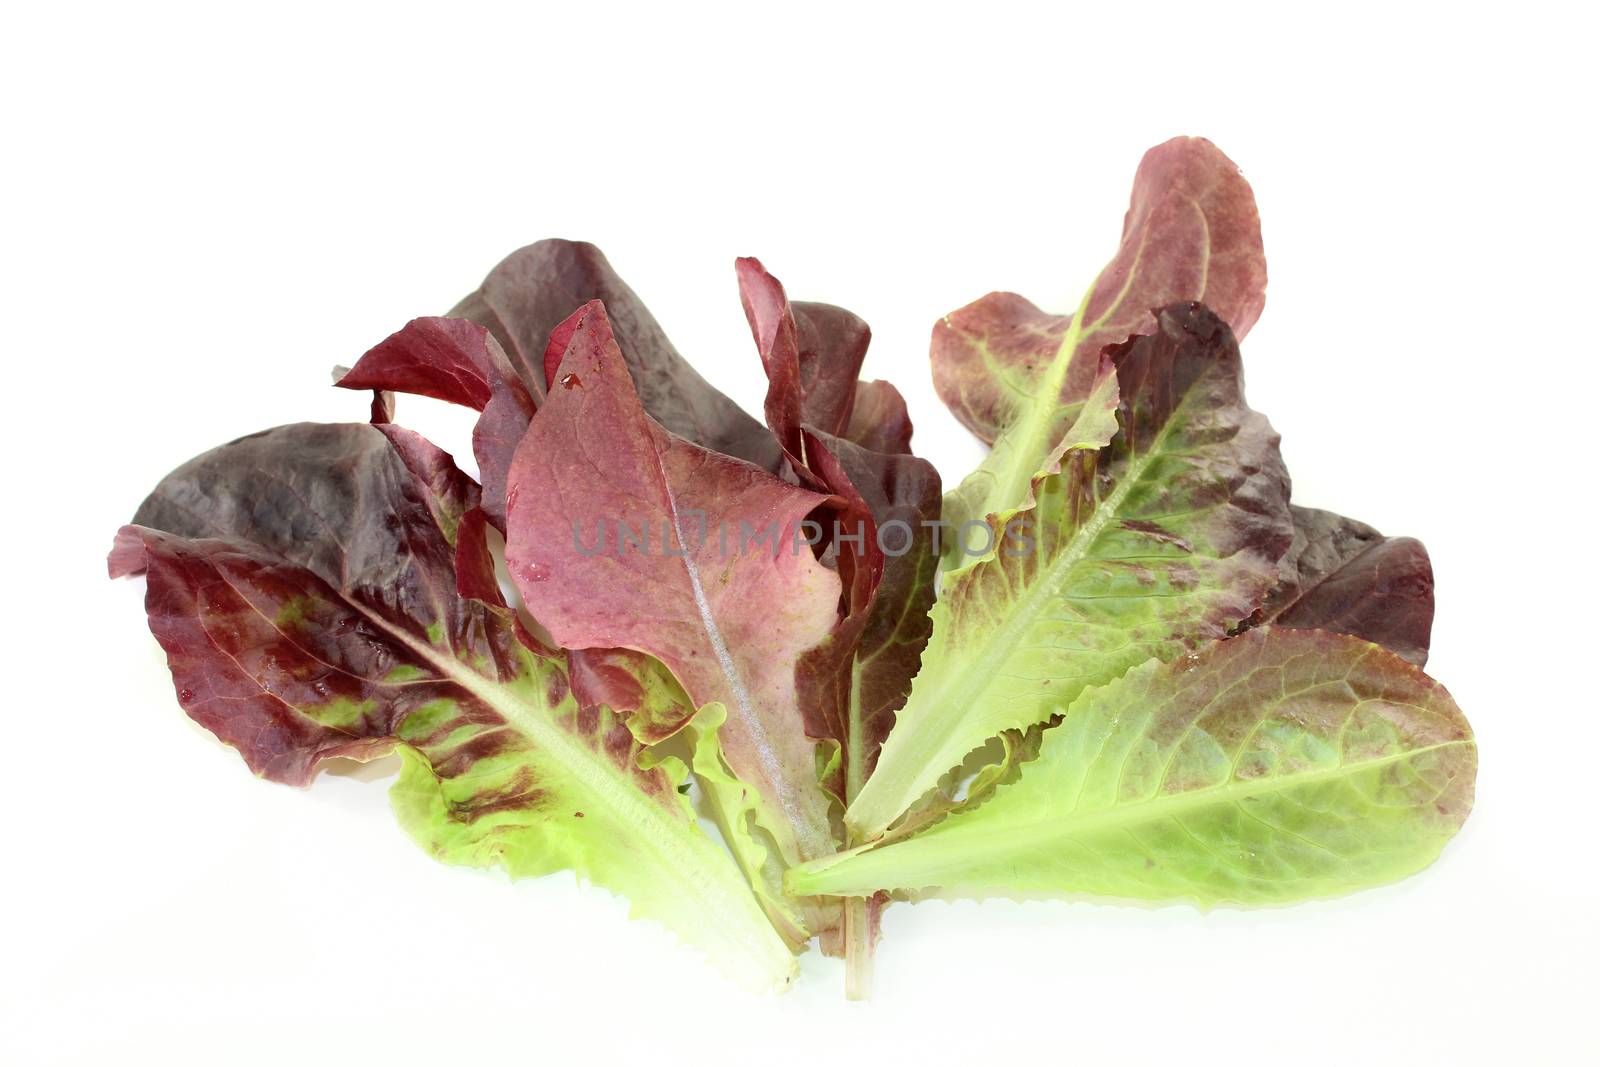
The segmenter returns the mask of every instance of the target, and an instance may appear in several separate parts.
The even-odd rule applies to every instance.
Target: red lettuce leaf
[[[879,379],[858,382],[849,422],[842,436],[871,451],[886,453],[910,453],[913,428],[904,398],[891,383]]]
[[[1206,139],[1179,137],[1149,150],[1138,168],[1119,250],[1097,279],[1082,309],[1084,324],[1075,340],[1078,351],[1093,353],[1106,344],[1156,329],[1149,309],[1187,300],[1205,302],[1242,340],[1259,317],[1265,301],[1266,272],[1254,195],[1235,164]],[[1045,313],[1017,294],[997,292],[951,314],[934,326],[932,350],[934,380],[939,395],[960,421],[990,444],[1020,415],[1019,398],[1030,398],[1056,361],[1074,316]],[[1089,393],[1097,361],[1079,357],[1060,380],[1061,404],[1070,407]]]
[[[1426,665],[1434,611],[1433,576],[1428,554],[1420,541],[1403,537],[1386,537],[1368,525],[1331,512],[1294,506],[1291,510],[1295,525],[1294,541],[1280,564],[1280,582],[1244,628],[1271,623],[1281,628],[1320,629],[1353,635],[1383,646],[1419,667]]]
[[[828,642],[801,661],[798,682],[801,706],[811,736],[834,742],[841,750],[838,771],[828,780],[829,789],[846,804],[870,774],[899,707],[903,705],[929,635],[937,564],[931,522],[937,519],[940,483],[932,465],[914,456],[874,454],[848,441],[807,430],[805,436],[809,470],[834,494],[827,518],[844,536],[835,538],[835,558],[846,593],[845,611]]]
[[[505,479],[511,456],[536,408],[535,394],[493,336],[481,326],[459,318],[431,317],[416,319],[367,352],[336,384],[345,388],[408,392],[474,408],[482,413],[473,433],[473,446],[484,488],[483,509],[496,526],[503,528]],[[375,401],[374,422],[392,420],[392,407],[379,408]]]
[[[861,329],[862,346],[806,347],[807,323],[820,305],[791,304],[781,283],[752,258],[737,262],[742,301],[768,378],[767,419],[801,481],[830,493],[821,515],[830,529],[829,556],[837,566],[844,591],[844,610],[829,639],[799,660],[796,678],[799,703],[809,733],[837,749],[824,784],[847,807],[864,784],[910,688],[930,633],[938,562],[933,525],[940,511],[940,480],[930,463],[909,455],[910,424],[898,393],[884,382],[862,390],[855,383],[867,336]],[[859,999],[869,994],[872,957],[887,896],[846,902],[842,929],[847,995]],[[895,452],[878,452],[829,432],[829,427],[855,428],[866,440],[883,443]],[[867,397],[868,407],[854,407],[848,420],[838,402],[844,386]]]
[[[679,684],[659,661],[648,655],[625,648],[572,649],[568,654],[570,676],[574,695],[582,709],[608,708],[626,716],[630,729],[641,742],[651,745],[660,743],[673,736],[694,717],[696,709]]]
[[[146,572],[150,628],[167,652],[180,702],[191,717],[236,749],[259,775],[302,786],[332,756],[368,757],[398,748],[403,768],[392,795],[401,823],[439,859],[533,875],[567,867],[630,898],[635,908],[705,948],[738,978],[764,987],[785,982],[795,965],[730,858],[701,831],[680,789],[687,772],[681,761],[651,758],[610,708],[582,707],[571,697],[562,656],[527,643],[485,572],[477,489],[444,454],[411,432],[390,426],[301,424],[247,437],[197,458],[166,478],[119,535],[110,561],[113,576]],[[457,587],[479,590],[493,602],[462,596]]]
[[[507,565],[527,607],[559,644],[569,648],[627,648],[650,654],[668,667],[697,707],[716,701],[728,712],[720,740],[729,765],[763,800],[762,823],[787,863],[833,850],[826,799],[817,784],[814,747],[796,709],[794,671],[800,657],[828,636],[837,615],[839,580],[795,540],[802,521],[825,498],[784,483],[754,466],[682,440],[648,415],[636,394],[605,310],[597,301],[581,309],[561,333],[570,339],[553,388],[514,457],[508,494]],[[739,545],[744,530],[773,535],[773,542]],[[623,530],[647,538],[644,547],[623,544]]]
[[[841,759],[828,785],[846,805],[866,779],[893,721],[893,712],[904,702],[929,634],[937,566],[931,522],[938,518],[940,482],[933,465],[908,454],[877,452],[835,435],[850,419],[838,400],[846,384],[853,390],[868,336],[864,323],[859,331],[821,331],[810,325],[827,305],[791,303],[780,281],[752,257],[737,261],[742,302],[769,381],[766,416],[802,481],[830,494],[825,519],[830,535],[829,542],[845,591],[844,611],[829,641],[802,660],[799,677],[800,702],[811,735],[838,745]],[[859,336],[862,345],[804,346],[797,339],[820,336]],[[878,532],[886,524],[893,524],[885,533],[894,551],[886,554]],[[872,390],[879,403],[887,399],[882,390]],[[888,426],[897,424],[890,401]]]
[[[790,303],[781,283],[752,256],[736,260],[741,300],[769,381],[765,405],[766,423],[794,463],[802,465],[801,426],[809,426],[831,435],[842,434],[850,423],[857,386],[857,377],[870,341],[870,330],[860,318],[842,308],[816,303]]]
[[[522,370],[524,379],[539,398],[544,392],[544,359],[553,329],[590,301],[603,302],[643,408],[668,430],[692,442],[776,472],[780,463],[778,448],[765,428],[699,375],[678,352],[645,306],[593,244],[554,239],[541,241],[513,252],[491,271],[481,286],[449,312],[488,328]]]
[[[640,300],[615,273],[598,249],[586,243],[548,239],[518,250],[496,267],[480,288],[444,317],[417,319],[367,353],[337,383],[340,387],[421,394],[484,412],[474,433],[474,451],[485,486],[484,509],[497,527],[505,528],[505,473],[530,418],[548,391],[547,352],[564,352],[564,345],[551,345],[551,333],[579,307],[594,299],[606,304],[630,374],[645,410],[670,430],[708,448],[741,458],[774,472],[782,468],[782,452],[768,431],[702,378],[676,350]],[[823,316],[815,327],[825,338],[849,334],[848,322]],[[374,421],[389,421],[393,409],[374,401]]]

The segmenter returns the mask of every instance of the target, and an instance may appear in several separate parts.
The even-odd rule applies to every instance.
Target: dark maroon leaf
[[[932,536],[940,505],[940,480],[932,465],[914,456],[873,453],[849,441],[806,430],[806,452],[811,471],[838,501],[827,518],[837,525],[834,546],[846,597],[845,612],[830,641],[800,663],[798,682],[801,705],[811,735],[835,741],[841,748],[840,776],[829,785],[844,802],[865,782],[894,720],[894,712],[904,704],[930,633],[937,559]]]
[[[299,424],[244,438],[195,459],[165,479],[118,537],[110,561],[112,576],[148,573],[146,604],[151,630],[167,653],[181,706],[268,779],[303,785],[331,757],[367,758],[397,748],[403,768],[391,794],[398,819],[433,855],[447,862],[504,868],[513,875],[535,875],[566,868],[631,898],[635,914],[651,916],[708,950],[738,978],[762,987],[785,982],[795,967],[788,947],[771,928],[732,859],[704,833],[681,790],[687,771],[682,761],[652,757],[610,708],[580,706],[570,692],[564,656],[520,639],[518,624],[492,585],[475,486],[438,450],[411,432],[389,426]]]
[[[1290,509],[1296,526],[1293,543],[1282,561],[1280,582],[1248,625],[1270,624],[1299,629],[1324,629],[1356,636],[1383,646],[1420,667],[1427,661],[1434,610],[1433,578],[1429,556],[1420,541],[1404,537],[1386,537],[1368,525],[1330,512],[1294,506]]]
[[[498,677],[515,671],[523,657],[507,612],[456,594],[454,535],[467,514],[474,513],[478,488],[441,452],[410,431],[388,426],[298,424],[252,435],[201,455],[165,478],[119,536],[111,563],[113,577],[149,571],[147,606],[153,631],[166,649],[181,702],[192,717],[239,750],[254,771],[276,780],[305,785],[325,758],[391,747],[400,722],[429,701],[458,696],[446,675],[424,663],[440,657],[480,662]]]
[[[553,329],[592,299],[603,303],[644,409],[671,432],[705,447],[752,462],[772,472],[780,469],[780,451],[768,432],[727,397],[704,380],[678,352],[648,310],[593,244],[554,239],[541,241],[515,251],[493,269],[478,289],[459,303],[449,314],[475,321],[495,334],[538,399],[544,392],[544,360]]]
[[[765,410],[768,426],[797,464],[802,453],[801,426],[809,426],[831,435],[839,435],[849,426],[859,371],[870,341],[870,330],[860,318],[841,308],[819,303],[790,303],[780,282],[752,256],[736,261],[741,300],[769,381]]]
[[[135,512],[134,524],[189,538],[243,538],[364,599],[408,609],[416,599],[418,626],[448,621],[432,612],[440,602],[420,597],[447,576],[450,590],[455,589],[453,539],[460,521],[478,502],[479,488],[455,467],[449,456],[410,431],[392,426],[298,424],[250,435],[196,457],[167,476]],[[416,532],[432,528],[439,532],[425,539]]]
[[[483,508],[494,525],[504,528],[505,471],[535,409],[535,393],[514,367],[499,343],[483,327],[461,318],[432,317],[416,319],[363,355],[355,367],[336,382],[340,387],[380,391],[401,391],[471,407],[483,412],[473,432],[473,446],[484,488]],[[380,410],[375,399],[374,422],[392,419],[392,405]]]
[[[888,381],[870,380],[857,383],[854,403],[849,422],[842,436],[871,451],[886,453],[910,453],[913,428],[905,401],[897,389]]]

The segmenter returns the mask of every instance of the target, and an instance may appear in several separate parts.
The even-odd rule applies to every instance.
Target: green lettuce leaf
[[[1253,612],[1276,580],[1276,562],[1290,544],[1289,487],[1274,431],[1244,403],[1239,349],[1226,325],[1203,305],[1183,304],[1161,310],[1156,333],[1107,350],[1121,389],[1115,440],[1098,451],[1103,384],[1083,408],[1071,433],[1091,443],[1065,450],[1052,472],[1034,480],[1034,508],[989,516],[990,554],[945,575],[923,664],[871,777],[846,813],[847,825],[865,841],[883,832],[967,755],[994,735],[1042,722],[1065,709],[1084,688],[1104,683],[1151,657],[1170,659],[1203,641],[1224,635]]]
[[[1477,750],[1468,724],[1446,691],[1402,658],[1357,638],[1324,632],[1268,629],[1220,642],[1172,663],[1148,662],[1118,680],[1082,693],[1059,726],[1046,732],[1038,757],[982,807],[956,814],[908,840],[819,861],[789,872],[795,892],[864,895],[887,889],[939,889],[948,894],[1084,893],[1119,898],[1277,904],[1339,894],[1405,877],[1430,864],[1471,811]]]
[[[690,765],[705,798],[705,809],[740,866],[748,874],[751,885],[769,919],[793,950],[802,950],[814,932],[829,936],[839,923],[833,909],[812,908],[808,916],[805,904],[785,896],[782,890],[783,861],[770,836],[762,827],[763,803],[759,793],[735,774],[725,758],[722,731],[728,715],[722,703],[711,703],[695,712],[692,700],[666,666],[653,656],[627,649],[568,650],[567,654],[573,691],[581,707],[608,707],[624,714],[632,734],[644,744],[658,744],[685,726]]]

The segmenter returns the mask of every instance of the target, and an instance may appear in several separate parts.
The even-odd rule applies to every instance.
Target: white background
[[[34,5],[10,9],[1,38],[6,523],[3,911],[0,1059],[21,1063],[936,1063],[1594,1062],[1597,938],[1594,429],[1596,414],[1595,26],[1577,5],[1160,7],[1143,3],[1011,10],[976,2],[887,9],[795,3],[789,11],[583,6]],[[953,483],[980,453],[931,393],[925,343],[935,317],[995,288],[1067,310],[1115,245],[1133,170],[1145,148],[1181,132],[1210,136],[1243,167],[1259,198],[1271,277],[1266,313],[1245,346],[1251,400],[1282,432],[1297,497],[1427,541],[1439,580],[1432,670],[1476,724],[1483,759],[1476,812],[1436,866],[1399,886],[1286,910],[1200,912],[1073,903],[934,903],[890,909],[873,1002],[843,1002],[840,964],[808,955],[798,987],[783,997],[748,997],[611,896],[560,875],[529,884],[433,864],[393,825],[378,772],[327,774],[305,793],[261,782],[181,714],[141,611],[142,586],[103,579],[110,537],[160,475],[194,453],[248,431],[298,419],[360,420],[366,398],[329,389],[327,373],[416,315],[444,311],[512,247],[549,235],[595,240],[707,376],[758,411],[762,377],[736,297],[732,258],[757,253],[797,297],[845,304],[874,325],[869,375],[892,377],[911,399],[921,448]],[[469,415],[403,399],[401,415],[466,458]]]

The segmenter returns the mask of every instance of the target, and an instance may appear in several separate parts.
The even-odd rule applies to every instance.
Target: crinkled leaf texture
[[[884,889],[938,889],[949,894],[1073,893],[1120,898],[1275,904],[1339,894],[1401,878],[1431,864],[1471,810],[1477,753],[1469,725],[1444,689],[1396,655],[1347,635],[1266,628],[1221,642],[1171,663],[1147,662],[1116,681],[1081,693],[1060,726],[1046,732],[1038,758],[983,806],[955,815],[908,840],[824,860],[789,873],[795,892],[865,894]]]
[[[681,685],[657,659],[630,649],[590,649],[579,652],[568,650],[569,671],[574,695],[583,709],[605,707],[626,715],[629,727],[637,738],[649,746],[666,741],[694,719],[697,712]]]
[[[764,917],[738,868],[699,825],[680,787],[688,772],[680,760],[642,760],[642,747],[611,709],[580,706],[571,695],[563,657],[526,641],[494,589],[486,552],[458,530],[482,531],[476,488],[440,450],[410,432],[392,427],[299,424],[241,439],[195,459],[165,479],[118,537],[111,561],[112,575],[148,573],[147,610],[152,631],[167,652],[180,702],[191,717],[236,749],[258,775],[306,785],[322,761],[334,756],[368,757],[398,748],[404,769],[391,794],[399,820],[434,856],[449,863],[502,867],[515,877],[568,869],[629,898],[635,914],[659,920],[752,987],[782,986],[795,973],[795,959]],[[457,588],[490,596],[488,603],[461,595]]]
[[[1180,304],[1160,310],[1155,333],[1108,350],[1120,388],[1116,436],[1104,450],[1091,447],[1106,434],[1100,425],[1068,432],[1091,443],[1065,451],[1056,472],[1035,479],[1033,508],[990,516],[991,553],[945,576],[922,669],[868,782],[846,814],[849,826],[865,840],[882,832],[973,750],[1004,730],[1028,727],[1063,711],[1084,688],[1104,683],[1151,657],[1170,659],[1206,640],[1223,636],[1253,612],[1276,581],[1276,562],[1290,545],[1289,487],[1274,431],[1244,403],[1239,349],[1225,323],[1202,305]],[[1100,418],[1103,388],[1079,412],[1078,426]]]
[[[721,750],[720,731],[727,714],[722,704],[710,704],[696,712],[691,699],[665,665],[650,655],[629,649],[592,649],[567,652],[573,692],[581,707],[608,707],[625,716],[632,734],[647,744],[655,744],[684,730],[691,764],[705,800],[705,807],[742,869],[749,873],[750,883],[772,923],[794,950],[801,950],[816,931],[825,935],[837,925],[833,915],[813,906],[810,916],[804,904],[787,897],[782,890],[783,860],[770,845],[771,839],[757,824],[762,810],[762,798],[731,771]]]
[[[818,785],[815,744],[807,735],[795,699],[795,664],[826,637],[836,620],[840,580],[797,538],[801,522],[825,498],[781,481],[748,463],[699,447],[672,434],[643,411],[601,305],[593,302],[556,331],[567,341],[551,393],[530,426],[511,467],[506,563],[528,609],[562,646],[575,649],[623,647],[650,654],[668,667],[696,706],[719,702],[728,714],[719,736],[728,766],[760,797],[760,823],[789,864],[833,851],[827,798]]]
[[[1430,559],[1422,543],[1410,537],[1385,537],[1371,526],[1331,512],[1294,506],[1291,510],[1295,526],[1294,539],[1281,564],[1281,581],[1250,621],[1250,625],[1270,624],[1301,629],[1323,629],[1352,635],[1380,644],[1420,667],[1426,665],[1434,610],[1434,584]]]
[[[934,327],[931,350],[934,380],[940,396],[961,421],[995,449],[945,500],[945,519],[955,527],[1025,503],[1035,475],[1050,469],[1063,437],[1096,385],[1101,348],[1154,328],[1150,309],[1181,301],[1204,301],[1243,339],[1258,318],[1265,302],[1266,269],[1253,193],[1235,165],[1210,142],[1199,138],[1176,138],[1148,151],[1137,170],[1120,246],[1072,316],[1045,313],[1017,294],[995,292],[945,317]]]

